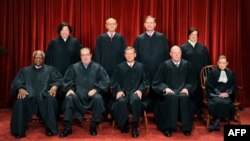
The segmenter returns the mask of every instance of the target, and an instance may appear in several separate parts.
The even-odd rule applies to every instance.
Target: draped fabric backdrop
[[[13,99],[10,92],[10,84],[20,68],[32,64],[32,52],[38,49],[46,51],[49,41],[58,36],[56,32],[57,25],[63,21],[68,22],[73,28],[72,35],[80,40],[83,46],[89,46],[94,52],[97,36],[106,31],[105,26],[105,18],[112,17],[118,20],[118,27],[117,31],[124,35],[128,45],[133,45],[134,40],[140,33],[144,32],[144,28],[143,24],[145,16],[152,15],[156,17],[157,21],[157,25],[156,30],[165,34],[169,41],[170,46],[175,44],[180,45],[186,42],[188,37],[187,33],[187,29],[193,26],[198,28],[200,32],[199,41],[207,46],[214,65],[218,56],[224,54],[228,56],[229,66],[237,75],[238,84],[247,89],[250,83],[250,79],[249,75],[250,67],[247,58],[249,58],[249,39],[246,35],[250,31],[249,27],[250,23],[250,2],[247,0],[0,0],[0,45],[4,47],[7,51],[0,56],[0,91],[0,107],[8,107],[12,105]],[[250,99],[250,95],[243,93],[241,101],[246,105],[250,105],[246,102]]]

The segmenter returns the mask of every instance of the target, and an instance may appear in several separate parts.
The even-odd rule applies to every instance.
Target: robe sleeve
[[[118,55],[118,64],[124,61],[125,61],[124,52],[127,45],[126,44],[125,40],[123,36],[121,36],[121,49]]]
[[[94,87],[97,91],[98,92],[102,92],[100,91],[107,92],[109,87],[110,81],[110,79],[107,73],[103,67],[100,67],[100,70],[97,72],[99,72],[98,76],[98,80],[97,81],[94,85]]]
[[[181,56],[183,59],[187,60],[185,48],[185,45],[183,45],[179,48],[181,48],[181,52],[182,52]]]
[[[211,63],[208,51],[207,47],[204,46],[204,53],[203,53],[205,56],[205,63],[206,65],[210,65]]]
[[[57,69],[53,67],[52,69],[51,80],[50,84],[50,88],[54,86],[57,86],[58,87],[62,85],[63,78],[61,74]]]
[[[232,74],[228,81],[227,86],[228,89],[226,91],[229,95],[233,94],[236,88],[236,78],[234,73],[232,71]]]
[[[169,87],[165,82],[164,84],[164,78],[168,78],[168,77],[164,75],[168,74],[164,72],[168,71],[166,70],[166,66],[165,63],[162,63],[155,75],[154,79],[152,83],[152,88],[157,94],[161,94],[163,93],[165,89]]]
[[[165,58],[166,56],[165,60],[167,60],[169,57],[169,52],[168,41],[166,37],[164,35],[163,37],[163,45],[165,48]]]
[[[75,42],[76,42],[75,45],[75,53],[74,57],[73,62],[77,62],[81,60],[80,57],[80,51],[82,46],[81,45],[80,41],[76,39]]]
[[[120,84],[119,81],[119,75],[120,77],[119,73],[120,71],[119,70],[119,66],[117,66],[113,74],[111,79],[111,83],[112,93],[113,97],[116,97],[117,92],[122,91],[124,90],[122,89]]]
[[[145,93],[146,88],[149,88],[149,75],[145,70],[144,65],[143,67],[142,73],[141,76],[142,74],[141,78],[140,83],[138,90],[140,90],[144,95]]]
[[[194,69],[193,69],[191,64],[188,62],[188,76],[187,81],[184,87],[185,88],[187,88],[189,92],[189,93],[191,96],[196,89],[197,85],[197,81]]]
[[[101,36],[99,37],[98,38],[96,42],[95,55],[95,62],[100,63],[101,61],[101,51],[102,37]]]
[[[50,65],[53,63],[50,61],[54,59],[52,59],[53,55],[52,57],[53,51],[54,43],[55,42],[51,41],[48,46],[48,48],[46,52],[45,59],[45,64]]]
[[[215,71],[211,71],[208,75],[207,78],[206,85],[206,89],[207,93],[206,91],[206,96],[209,98],[213,97],[217,97],[221,92],[216,88],[216,83],[217,77],[213,74],[215,74]]]
[[[140,55],[140,38],[138,37],[137,36],[136,40],[135,40],[133,45],[135,49],[137,54],[136,59],[137,60],[141,60]]]
[[[25,69],[21,69],[16,76],[13,81],[11,87],[12,95],[15,97],[17,97],[18,91],[20,88],[26,89],[26,84],[24,80],[25,75],[24,72],[25,74]]]
[[[74,80],[76,75],[72,64],[66,71],[64,75],[63,82],[63,92],[68,92],[66,91],[71,90],[76,91],[76,85]]]

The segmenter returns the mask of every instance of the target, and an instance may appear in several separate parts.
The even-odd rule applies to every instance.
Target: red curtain
[[[250,4],[247,0],[118,0],[25,0],[1,0],[0,5],[0,41],[0,45],[8,51],[1,53],[0,59],[0,91],[0,107],[7,107],[12,105],[12,100],[10,92],[10,85],[14,77],[20,68],[32,64],[31,56],[32,52],[38,49],[46,51],[49,41],[53,38],[57,37],[56,29],[58,24],[63,21],[68,22],[73,28],[72,35],[80,40],[83,46],[89,46],[94,52],[96,39],[98,35],[106,31],[105,26],[105,20],[109,17],[114,17],[118,22],[118,27],[117,31],[124,35],[128,45],[133,45],[134,38],[144,31],[144,17],[151,14],[157,18],[157,25],[156,30],[162,32],[167,36],[170,46],[175,44],[180,45],[187,41],[187,29],[192,26],[197,27],[200,31],[199,41],[208,47],[213,64],[219,55],[224,54],[228,56],[229,66],[237,74],[238,84],[246,88],[250,82],[247,75],[250,70],[250,64],[246,68],[243,64],[247,57],[249,50],[246,46],[248,45],[246,37],[247,31],[250,31],[248,25],[244,23],[249,21],[249,14],[244,13],[249,12]],[[244,94],[245,101],[250,100],[250,96]]]

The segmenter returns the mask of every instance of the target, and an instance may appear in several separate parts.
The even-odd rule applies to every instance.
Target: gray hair
[[[35,50],[37,51],[34,51],[32,56],[33,56],[34,59],[35,55],[39,53],[42,54],[43,59],[45,59],[45,53],[44,52],[40,50]]]
[[[126,47],[126,48],[124,52],[125,54],[127,50],[133,50],[135,54],[136,52],[136,51],[134,47],[130,46]]]

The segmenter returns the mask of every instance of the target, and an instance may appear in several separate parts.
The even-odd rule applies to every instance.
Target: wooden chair
[[[207,105],[208,105],[208,99],[206,97],[206,83],[208,75],[210,71],[215,69],[216,68],[218,67],[215,65],[209,65],[204,67],[203,67],[200,73],[200,78],[201,82],[202,92],[204,97],[203,102],[205,106],[204,111],[203,109],[204,114],[203,118],[206,123],[207,128],[208,128],[210,124],[210,119],[211,121],[212,117],[209,113]],[[239,97],[241,93],[242,87],[238,86],[237,85],[236,92],[236,96],[235,98],[234,105],[236,112],[234,119],[238,124],[241,124],[239,109],[241,105],[241,104],[238,100]],[[230,124],[230,120],[227,120],[228,124]]]
[[[148,133],[148,121],[147,114],[146,110],[143,110],[143,117],[141,121],[145,122],[144,123],[145,128]],[[116,124],[114,119],[113,118],[112,125],[112,126],[113,131],[116,127]],[[145,93],[147,96],[149,92],[149,88],[147,88]],[[131,115],[128,116],[131,117]]]

